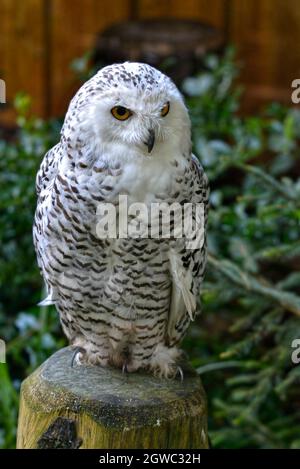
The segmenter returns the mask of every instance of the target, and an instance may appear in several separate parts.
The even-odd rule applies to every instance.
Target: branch
[[[280,306],[298,316],[300,316],[300,297],[293,293],[282,290],[268,283],[266,279],[259,280],[242,270],[235,264],[228,260],[219,260],[210,254],[208,256],[208,265],[220,272],[228,279],[236,285],[250,292],[264,296],[281,305]]]
[[[265,173],[260,167],[247,164],[239,163],[234,163],[234,165],[245,171],[249,172],[261,180],[274,190],[280,194],[285,198],[296,203],[299,206],[299,195],[296,190],[292,190],[292,188],[289,188],[283,184],[282,184],[270,175]]]

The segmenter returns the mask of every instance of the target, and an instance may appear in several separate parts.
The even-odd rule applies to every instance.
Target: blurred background
[[[33,250],[31,231],[36,201],[34,187],[36,172],[46,151],[58,141],[61,124],[71,98],[82,82],[105,64],[127,60],[146,61],[172,76],[184,95],[191,115],[194,151],[205,168],[211,182],[211,204],[208,233],[209,256],[206,278],[202,293],[202,314],[190,330],[183,346],[201,377],[208,396],[209,430],[213,448],[300,448],[300,402],[299,397],[300,365],[292,361],[293,342],[300,337],[300,167],[299,163],[300,107],[291,103],[292,81],[300,77],[300,2],[294,0],[0,0],[0,78],[6,81],[6,104],[0,104],[0,336],[7,344],[7,363],[0,365],[0,448],[14,448],[15,442],[20,382],[51,354],[65,343],[55,309],[35,306],[44,294]]]
[[[271,99],[276,99],[286,103],[290,102],[290,90],[291,82],[299,73],[300,50],[297,45],[300,40],[300,9],[298,0],[184,0],[85,0],[0,0],[1,37],[0,50],[0,64],[1,78],[6,80],[8,101],[12,100],[16,92],[22,90],[31,95],[33,103],[32,108],[33,112],[42,117],[63,115],[66,111],[69,100],[78,86],[70,67],[71,61],[93,49],[97,41],[97,35],[113,24],[130,20],[140,20],[158,18],[190,19],[208,23],[217,29],[223,36],[225,43],[233,43],[238,46],[238,57],[243,61],[243,68],[240,79],[246,86],[245,100],[247,109],[253,109],[261,103]],[[14,112],[9,107],[0,114],[1,123],[14,123]],[[191,47],[190,38],[187,32],[183,45],[188,51]],[[142,28],[138,39],[143,40]],[[139,47],[139,42],[135,40],[135,49]],[[209,48],[208,41],[203,46]],[[160,30],[163,37],[164,30]]]

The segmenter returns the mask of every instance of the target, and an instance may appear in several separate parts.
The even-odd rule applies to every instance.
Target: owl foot
[[[180,378],[180,380],[182,383],[184,379],[184,376],[182,368],[179,366],[177,366],[177,369],[175,377],[177,377],[178,374]]]
[[[107,350],[105,346],[97,346],[94,344],[86,341],[81,338],[78,338],[73,342],[74,352],[71,363],[72,368],[75,364],[77,365],[88,364],[93,365],[104,366],[104,367],[108,365],[108,354]]]
[[[83,364],[82,363],[82,360],[86,351],[86,350],[79,346],[75,347],[71,362],[71,366],[73,369],[74,365],[74,364],[79,365]]]
[[[181,354],[181,351],[175,347],[168,347],[162,344],[158,344],[151,358],[150,365],[150,369],[154,374],[155,376],[173,379],[179,374],[182,381],[183,379],[183,373],[181,368],[176,363]]]
[[[125,360],[122,366],[122,373],[125,374],[135,372],[139,367],[140,366],[133,361]]]

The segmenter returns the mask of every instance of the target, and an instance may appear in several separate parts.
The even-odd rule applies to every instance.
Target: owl
[[[39,267],[49,293],[41,305],[54,304],[58,312],[63,330],[75,352],[73,365],[85,362],[102,366],[115,366],[129,373],[143,368],[161,377],[174,377],[182,372],[178,364],[181,353],[179,345],[198,310],[197,303],[205,269],[206,251],[205,231],[208,208],[208,180],[199,162],[191,153],[191,135],[190,120],[182,96],[171,79],[151,66],[141,63],[127,62],[104,67],[81,87],[70,103],[61,132],[60,142],[45,155],[36,178],[37,204],[33,232],[34,243]],[[116,217],[120,219],[119,196],[126,197],[128,205],[141,204],[149,210],[154,204],[201,205],[204,219],[202,242],[191,249],[188,245],[186,235],[176,236],[172,228],[169,237],[159,236],[97,236],[100,203],[115,207]],[[169,220],[174,226],[174,216]],[[136,218],[132,214],[130,223]]]

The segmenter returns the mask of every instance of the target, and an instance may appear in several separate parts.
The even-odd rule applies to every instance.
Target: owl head
[[[188,151],[190,144],[190,120],[182,96],[171,79],[156,69],[146,64],[140,63],[126,62],[108,66],[102,69],[81,87],[70,104],[62,131],[62,140],[68,147],[73,152],[85,146],[85,150],[92,154],[112,155],[118,160],[122,159],[146,157],[153,157],[177,150],[181,148],[183,154]]]

